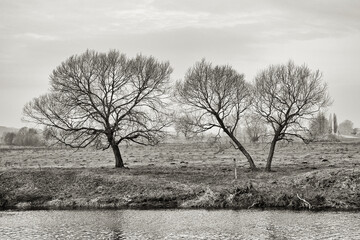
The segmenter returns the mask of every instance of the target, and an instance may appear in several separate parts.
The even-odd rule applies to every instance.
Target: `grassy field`
[[[235,149],[221,147],[207,143],[162,144],[156,147],[136,146],[121,146],[122,154],[126,165],[129,169],[114,169],[114,158],[111,150],[99,151],[92,149],[75,150],[71,149],[23,148],[0,147],[0,208],[164,208],[168,207],[199,208],[273,208],[296,209],[332,209],[353,210],[360,209],[360,143],[314,143],[307,145],[301,143],[279,144],[273,162],[273,173],[267,173],[262,171],[250,172],[245,158]],[[263,170],[269,145],[263,144],[256,144],[247,146],[259,168]],[[238,179],[234,180],[234,157],[237,162]]]

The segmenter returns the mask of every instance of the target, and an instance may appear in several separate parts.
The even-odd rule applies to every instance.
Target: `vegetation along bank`
[[[22,155],[27,156],[26,166],[18,167],[12,163],[10,158],[15,150],[3,151],[1,161],[8,164],[0,169],[0,206],[2,210],[11,208],[20,209],[86,209],[109,208],[117,209],[126,208],[144,209],[149,208],[207,208],[211,209],[222,208],[234,209],[269,208],[315,210],[360,210],[360,170],[358,166],[359,144],[314,144],[310,146],[300,144],[282,146],[279,150],[273,172],[250,171],[245,158],[237,161],[237,180],[235,176],[233,157],[238,155],[237,151],[229,148],[220,153],[206,144],[196,144],[180,145],[172,144],[162,145],[155,149],[143,146],[131,146],[125,149],[125,156],[128,160],[129,169],[112,168],[112,153],[104,152],[102,158],[88,150],[74,152],[70,150],[41,150],[27,149],[17,153],[17,161]],[[256,159],[266,156],[266,151],[262,152],[263,146],[253,146],[250,150],[257,153]],[[91,162],[99,165],[82,166],[81,156]],[[51,159],[53,155],[57,156],[57,167]],[[180,156],[177,150],[180,146],[184,149]],[[72,154],[72,159],[68,158],[65,154]],[[258,165],[265,166],[265,160]],[[323,152],[319,156],[314,152]]]

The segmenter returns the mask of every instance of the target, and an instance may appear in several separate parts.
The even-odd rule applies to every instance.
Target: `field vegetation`
[[[42,130],[23,128],[16,133],[10,132],[3,139],[9,146],[0,148],[0,208],[164,208],[168,207],[199,208],[234,208],[337,209],[360,209],[360,172],[358,164],[360,157],[357,131],[349,120],[339,124],[335,113],[327,118],[324,114],[332,102],[320,70],[312,70],[305,65],[297,65],[291,60],[284,64],[272,65],[259,72],[252,83],[245,81],[244,75],[228,65],[214,65],[204,59],[190,67],[182,80],[172,83],[170,76],[173,70],[168,61],[159,61],[155,58],[141,55],[131,58],[116,50],[104,53],[88,50],[80,55],[73,55],[59,65],[51,74],[49,92],[33,99],[24,106],[22,119],[43,126]],[[173,129],[187,141],[174,138],[165,139]],[[206,136],[217,133],[215,140],[206,141]],[[43,146],[54,144],[51,148]]]
[[[306,144],[300,143],[280,144],[274,158],[273,172],[251,171],[248,166],[247,160],[239,151],[224,144],[220,145],[208,142],[190,142],[186,143],[171,143],[161,144],[155,147],[136,145],[120,145],[127,169],[113,168],[113,154],[110,150],[102,151],[87,149],[74,150],[67,148],[42,148],[0,147],[0,208],[11,208],[34,209],[113,208],[229,208],[233,209],[254,208],[308,209],[315,210],[332,209],[353,210],[360,209],[360,142],[316,143]],[[264,144],[247,144],[248,148],[260,169],[265,169],[268,145]],[[237,179],[235,179],[235,170],[234,159],[236,159]]]

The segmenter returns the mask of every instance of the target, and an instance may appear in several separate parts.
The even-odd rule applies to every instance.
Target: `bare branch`
[[[188,122],[193,132],[202,132],[207,131],[213,128],[219,128],[232,140],[237,147],[247,158],[252,169],[257,169],[250,155],[235,136],[235,131],[238,126],[243,113],[249,108],[251,103],[250,90],[250,86],[245,82],[243,74],[239,74],[229,66],[217,66],[213,67],[211,63],[207,63],[204,59],[188,70],[184,80],[176,82],[176,91],[175,96],[179,103],[186,105],[187,107],[185,116],[192,120]]]
[[[25,105],[24,110],[25,119],[43,125],[52,130],[55,139],[68,146],[77,148],[86,147],[93,144],[105,149],[112,147],[115,154],[118,150],[118,144],[123,141],[131,141],[143,144],[155,144],[164,133],[164,128],[170,124],[164,115],[168,112],[163,102],[166,97],[165,92],[172,69],[168,62],[158,62],[155,58],[139,55],[131,59],[113,49],[107,53],[99,53],[88,50],[84,54],[72,56],[55,69],[50,77],[51,88],[50,93],[34,99]]]
[[[321,82],[322,75],[319,70],[313,71],[309,69],[306,65],[297,66],[290,60],[286,65],[273,65],[262,71],[256,76],[254,84],[254,108],[258,115],[262,117],[273,129],[273,140],[271,145],[268,159],[267,170],[270,170],[271,162],[275,147],[276,142],[282,140],[292,140],[293,136],[301,139],[305,142],[309,141],[304,134],[307,131],[298,131],[299,128],[303,129],[307,119],[311,118],[322,109],[330,105],[332,100],[328,96],[326,83]]]

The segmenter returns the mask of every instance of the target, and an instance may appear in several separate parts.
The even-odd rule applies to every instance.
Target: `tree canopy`
[[[254,109],[271,127],[273,131],[273,136],[267,161],[266,170],[271,171],[271,165],[276,143],[281,140],[286,140],[290,141],[295,137],[299,138],[305,141],[304,135],[308,130],[304,122],[311,118],[321,110],[329,105],[331,101],[328,95],[327,84],[322,82],[322,75],[319,70],[312,71],[306,65],[296,66],[292,60],[287,63],[280,65],[273,65],[262,71],[256,76],[254,84]]]
[[[229,137],[238,149],[244,154],[248,161],[251,169],[257,169],[250,155],[236,137],[236,130],[245,111],[250,107],[251,101],[251,96],[250,85],[244,81],[244,75],[237,72],[231,67],[227,65],[223,66],[214,66],[203,59],[188,70],[183,81],[178,81],[176,85],[176,95],[179,102],[184,105],[185,113],[193,120],[187,123],[194,126],[194,131],[201,132],[216,128],[223,130],[225,134]]]
[[[165,112],[164,98],[166,97],[165,91],[172,71],[169,62],[159,62],[153,57],[147,57],[139,55],[133,58],[129,58],[115,50],[111,50],[107,53],[100,53],[89,50],[82,54],[71,56],[54,70],[50,76],[50,92],[34,99],[25,105],[24,110],[25,119],[45,126],[52,136],[62,143],[75,148],[80,148],[95,144],[105,149],[111,146],[114,152],[116,161],[116,167],[124,167],[118,145],[124,141],[130,141],[141,144],[156,144],[164,133],[163,129],[169,124],[164,116]]]
[[[339,134],[347,135],[351,135],[354,131],[354,125],[352,121],[348,120],[345,120],[339,124],[338,129]]]

